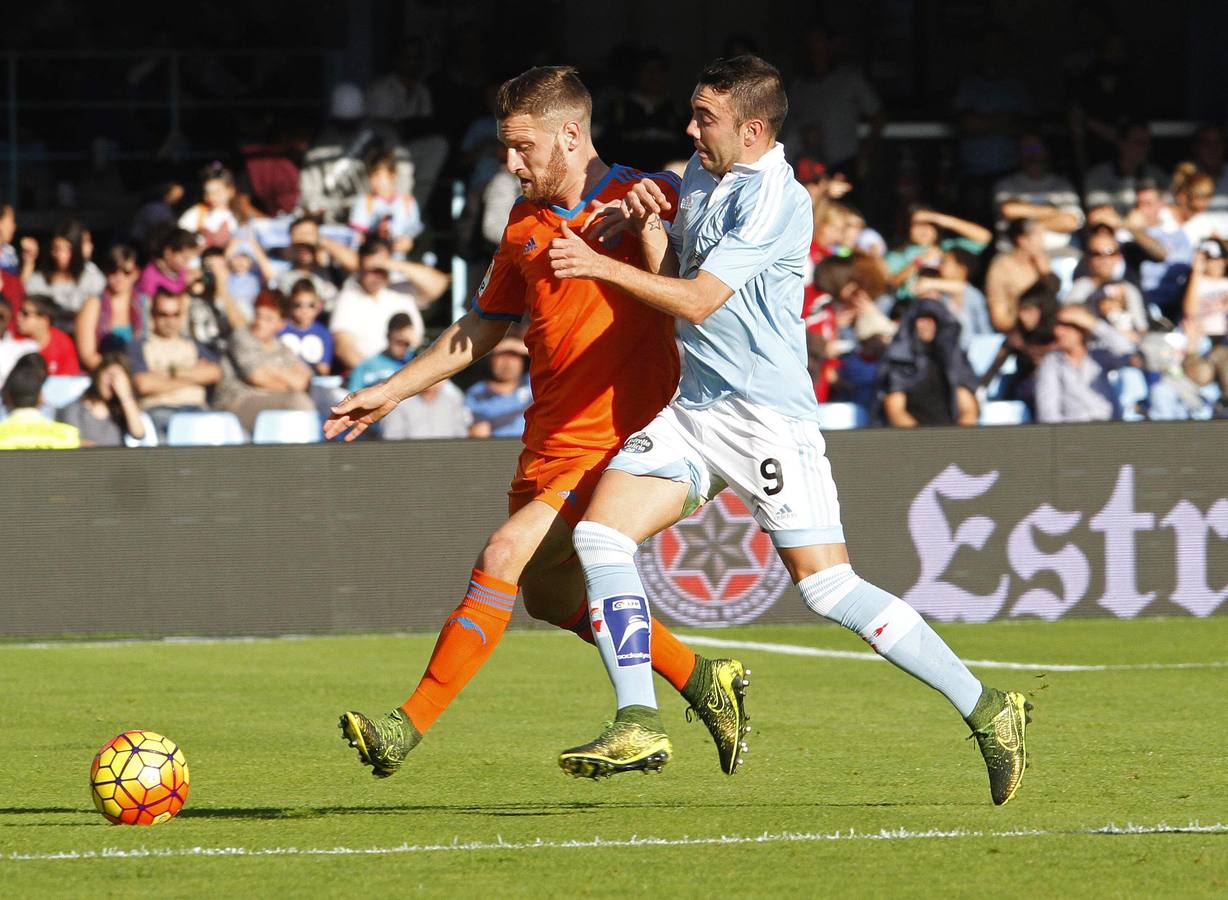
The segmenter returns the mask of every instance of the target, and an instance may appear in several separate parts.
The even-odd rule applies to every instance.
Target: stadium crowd
[[[803,313],[816,395],[825,427],[1204,419],[1224,414],[1228,391],[1228,178],[1224,127],[1204,124],[1174,170],[1153,163],[1148,123],[1129,116],[1129,100],[1103,73],[1121,70],[1113,35],[1087,57],[1062,130],[1072,164],[1061,172],[1023,84],[999,65],[1005,33],[991,30],[955,96],[954,190],[898,185],[895,214],[870,222],[859,205],[877,176],[872,166],[885,122],[883,106],[847,44],[815,29],[791,86],[784,145],[813,201],[814,231]],[[241,439],[260,434],[262,414],[283,411],[318,417],[344,392],[378,382],[408,360],[450,313],[449,283],[436,251],[447,248],[481,276],[520,188],[505,166],[489,104],[498,80],[463,46],[444,71],[427,76],[422,44],[410,41],[391,70],[365,86],[341,82],[330,91],[327,120],[312,141],[238,146],[233,161],[159,184],[107,247],[69,213],[49,235],[26,234],[12,204],[0,213],[0,382],[7,419],[0,423],[0,447],[146,445],[176,439],[175,417],[208,411],[234,415]],[[445,383],[403,404],[379,429],[378,438],[518,437],[531,396],[524,343],[518,335],[502,342],[469,385]],[[665,55],[641,49],[620,82],[598,87],[593,129],[605,161],[680,171],[690,151],[687,98],[670,92]],[[446,209],[452,184],[465,201],[454,221]],[[728,51],[751,47],[749,39],[733,39]]]

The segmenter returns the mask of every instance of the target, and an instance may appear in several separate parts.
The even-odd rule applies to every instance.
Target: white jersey
[[[698,410],[732,395],[794,418],[816,418],[817,405],[807,365],[805,326],[802,317],[805,271],[814,227],[810,196],[797,180],[785,158],[783,145],[778,143],[754,164],[737,164],[719,181],[702,167],[696,155],[689,161],[683,178],[679,208],[670,231],[670,246],[678,255],[680,276],[693,279],[703,269],[735,292],[725,304],[698,326],[679,320],[677,332],[685,349],[677,403]]]

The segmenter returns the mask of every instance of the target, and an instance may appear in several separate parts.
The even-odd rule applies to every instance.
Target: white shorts
[[[816,421],[792,418],[736,397],[726,397],[698,411],[672,403],[660,412],[645,429],[629,437],[607,467],[632,474],[661,477],[687,484],[690,488],[685,517],[727,487],[733,489],[777,548],[844,543],[836,488],[825,452],[825,443]]]

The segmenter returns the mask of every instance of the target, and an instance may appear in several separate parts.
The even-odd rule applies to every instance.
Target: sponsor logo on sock
[[[482,628],[475,622],[471,619],[465,616],[456,616],[451,620],[451,624],[455,624],[465,630],[470,630],[475,632],[479,637],[484,646],[487,642],[487,638]]]
[[[619,596],[605,599],[602,604],[605,610],[604,619],[609,625],[611,638],[614,644],[616,660],[619,667],[628,667],[651,662],[650,641],[650,622],[643,597]]]

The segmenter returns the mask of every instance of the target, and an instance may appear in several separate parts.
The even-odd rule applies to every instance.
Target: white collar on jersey
[[[756,161],[752,163],[735,163],[730,171],[740,174],[749,174],[757,171],[761,171],[785,163],[784,145],[778,141]]]

